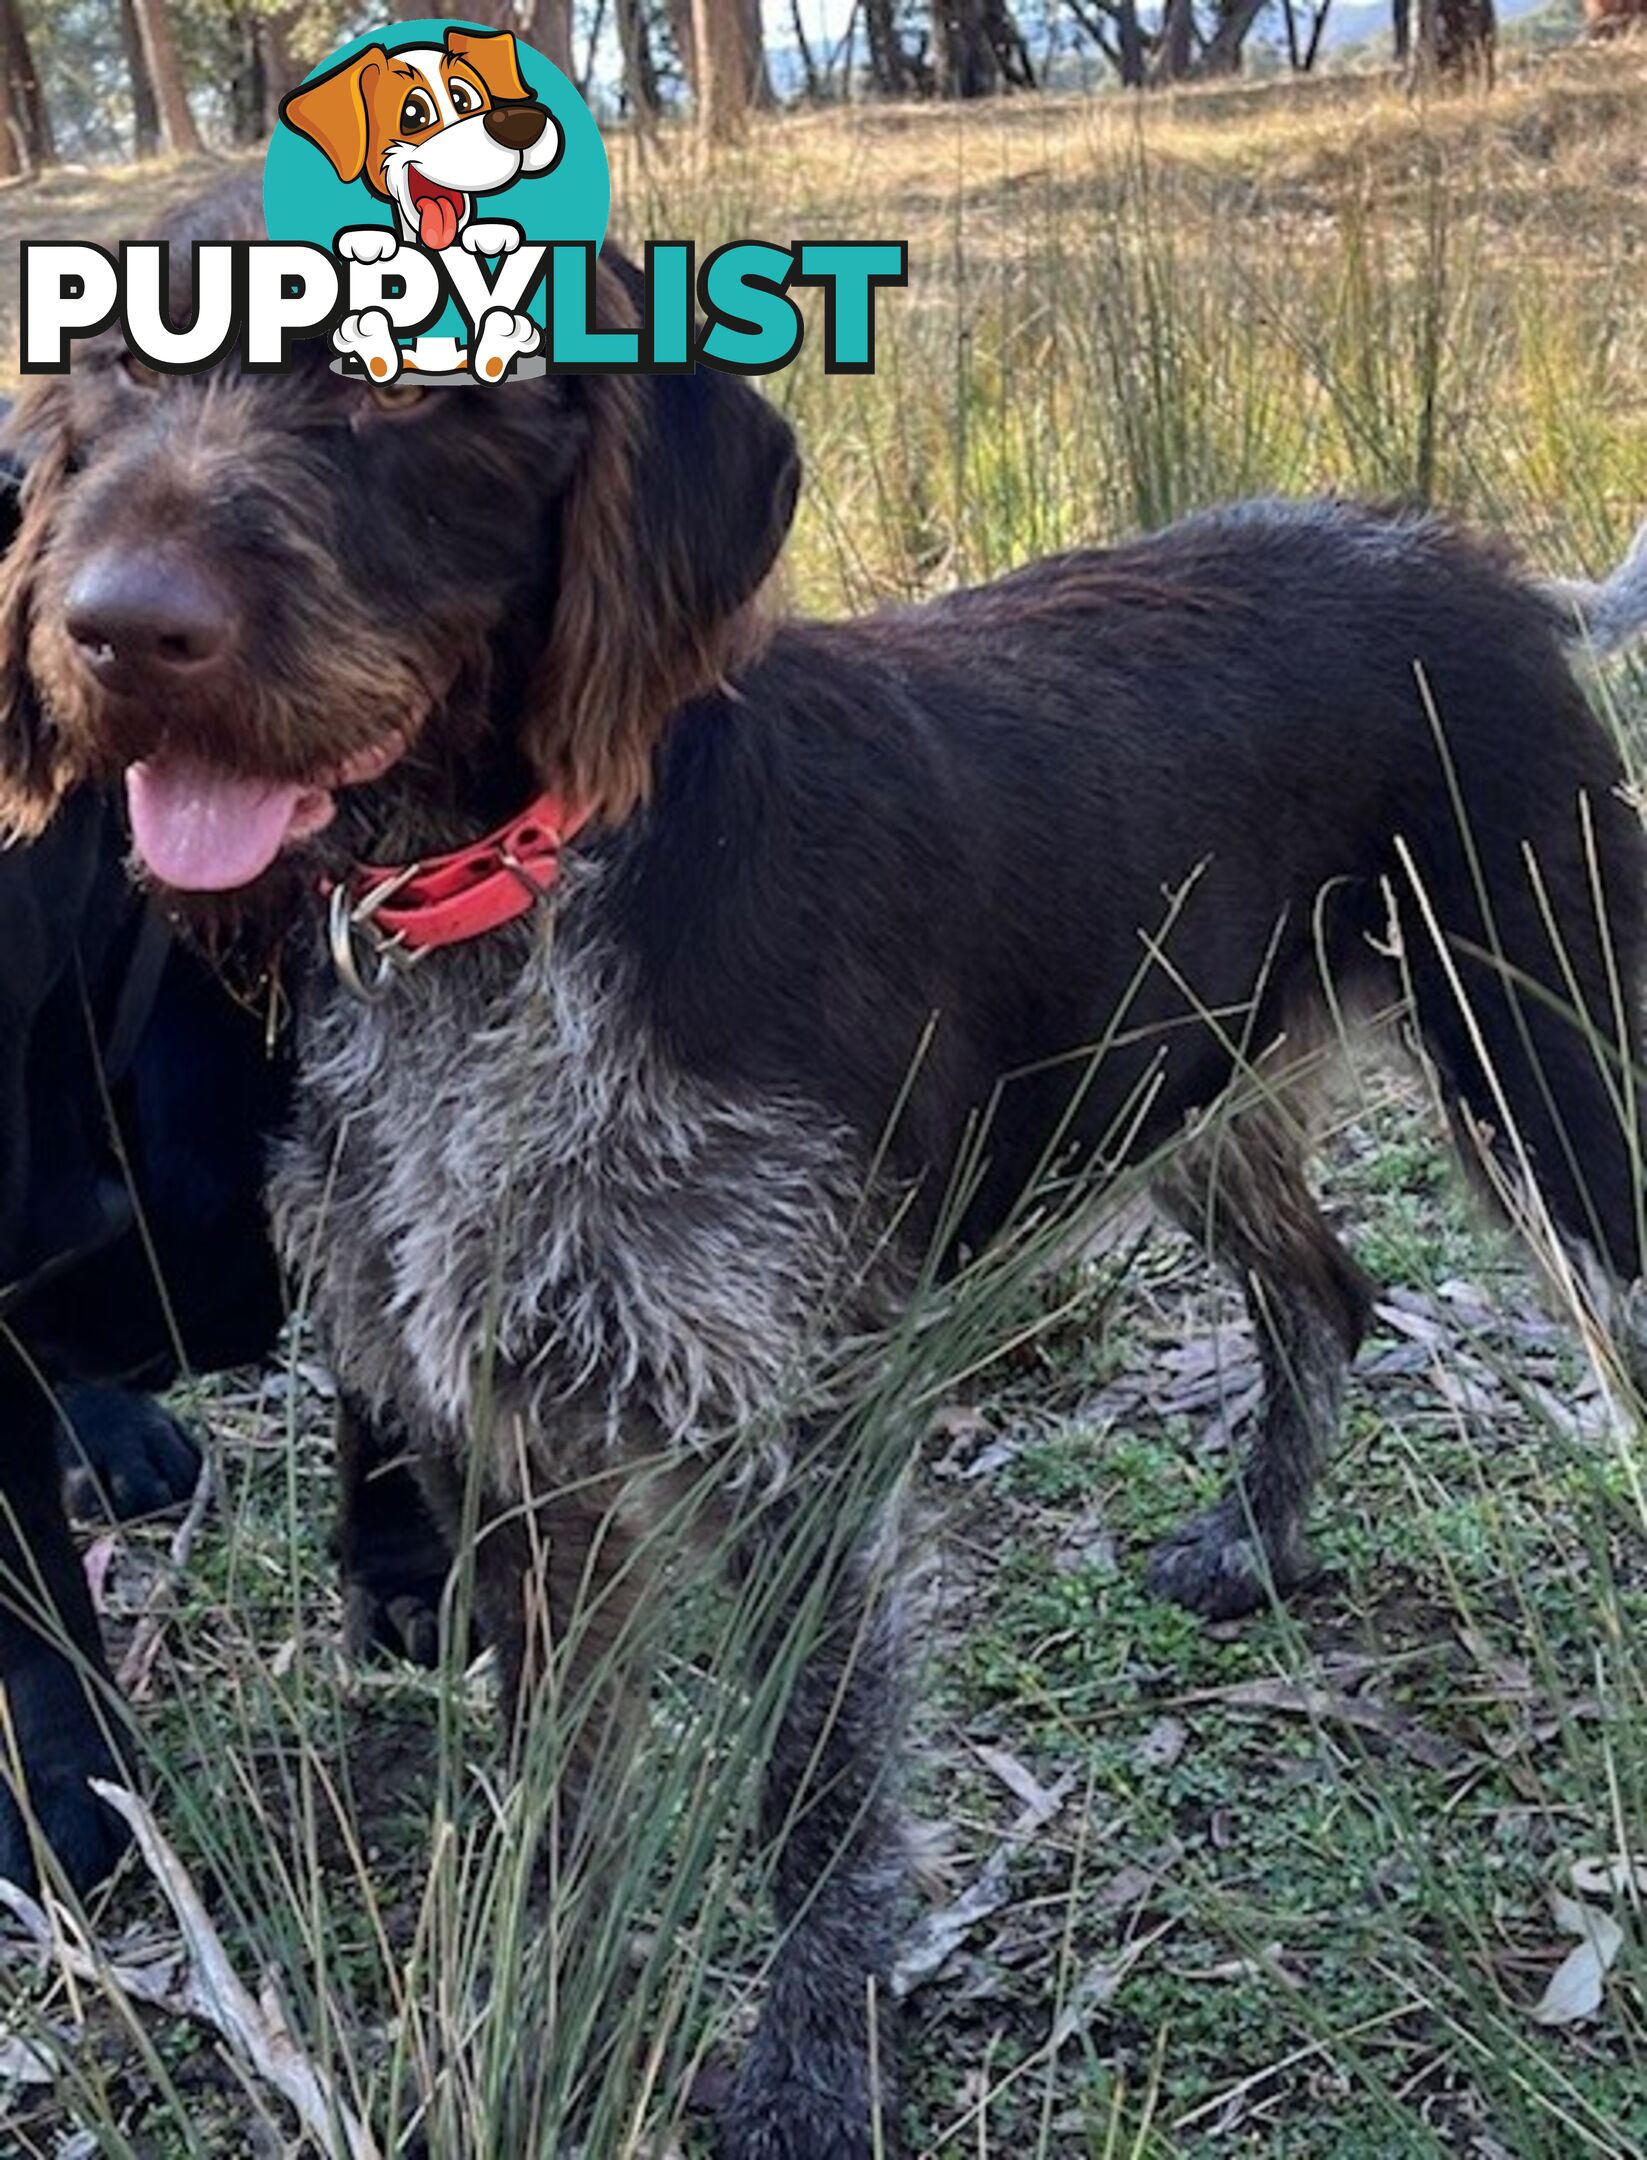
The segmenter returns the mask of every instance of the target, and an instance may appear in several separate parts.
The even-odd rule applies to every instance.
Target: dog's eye
[[[407,411],[421,402],[428,394],[427,386],[405,381],[398,381],[390,384],[368,386],[372,401],[377,408],[386,413],[399,414]]]
[[[129,380],[139,387],[152,390],[158,388],[164,379],[162,373],[130,351],[122,354],[119,365]]]
[[[459,78],[451,81],[448,87],[455,111],[460,115],[469,114],[480,109],[481,101],[470,85]]]
[[[408,94],[402,106],[399,123],[402,130],[409,132],[419,132],[432,126],[436,117],[434,106],[427,93],[419,89]]]

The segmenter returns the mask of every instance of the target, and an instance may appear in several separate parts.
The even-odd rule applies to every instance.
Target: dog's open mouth
[[[415,167],[407,167],[408,194],[419,225],[419,239],[424,247],[437,251],[447,248],[456,238],[465,205],[465,197],[461,192],[426,179]]]
[[[227,892],[248,886],[265,873],[281,853],[327,828],[335,813],[334,789],[378,779],[403,754],[404,740],[397,737],[358,754],[312,783],[234,776],[187,758],[156,756],[127,767],[125,783],[134,841],[139,859],[158,882],[180,892]]]

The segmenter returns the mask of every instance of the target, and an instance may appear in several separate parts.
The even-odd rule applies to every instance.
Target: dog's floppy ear
[[[297,87],[280,102],[280,115],[285,123],[317,145],[345,183],[358,180],[364,170],[371,141],[366,92],[380,70],[387,66],[387,53],[375,43],[324,75]]]
[[[654,753],[671,713],[718,682],[754,644],[754,597],[771,569],[792,521],[801,467],[792,430],[774,407],[743,380],[702,366],[689,375],[589,375],[579,380],[591,428],[583,457],[563,500],[555,598],[547,647],[528,697],[524,749],[542,784],[562,789],[612,822],[627,814],[649,791]],[[596,309],[615,327],[634,320],[631,303],[618,276],[602,262]]]
[[[71,782],[57,740],[41,710],[28,669],[27,651],[36,579],[69,462],[68,432],[54,418],[62,397],[59,384],[42,384],[0,428],[0,845],[36,837],[48,823]],[[25,477],[15,444],[26,443],[31,457]]]
[[[529,101],[533,94],[521,75],[515,36],[509,32],[484,33],[452,29],[447,32],[445,41],[448,52],[468,62],[479,76],[490,96],[497,101]]]

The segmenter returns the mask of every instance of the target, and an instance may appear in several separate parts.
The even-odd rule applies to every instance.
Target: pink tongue
[[[449,196],[431,195],[422,198],[418,206],[421,242],[427,249],[440,250],[450,245],[456,235],[458,223],[457,209]]]
[[[142,762],[127,768],[127,798],[137,850],[147,868],[160,883],[184,891],[225,891],[248,885],[268,868],[294,828],[308,821],[301,815],[309,791],[297,783],[234,779],[188,763]]]

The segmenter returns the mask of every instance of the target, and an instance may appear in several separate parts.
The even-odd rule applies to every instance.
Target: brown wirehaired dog
[[[719,1463],[747,1566],[780,1565],[786,1510],[750,1505],[746,1431],[896,1310],[942,1222],[950,1256],[983,1248],[1045,1168],[1088,1195],[1233,1100],[1245,1112],[1174,1161],[1167,1199],[1237,1270],[1258,1321],[1268,1383],[1246,1472],[1226,1501],[1156,1555],[1156,1585],[1205,1613],[1239,1613],[1298,1579],[1305,1507],[1368,1311],[1368,1287],[1311,1199],[1289,1077],[1315,1062],[1345,1004],[1403,1005],[1452,1109],[1459,1146],[1512,1200],[1547,1264],[1577,1267],[1607,1318],[1642,1271],[1634,1118],[1647,854],[1615,752],[1569,669],[1565,604],[1436,518],[1251,504],[1112,550],[1071,553],[924,606],[839,624],[759,620],[753,603],[787,531],[799,474],[790,428],[748,385],[726,376],[550,378],[497,391],[380,395],[311,358],[288,375],[146,376],[108,342],[29,394],[19,434],[32,466],[21,536],[0,577],[0,815],[37,831],[73,779],[124,783],[147,874],[202,907],[282,937],[300,1008],[299,1113],[272,1185],[275,1220],[352,1402],[413,1435],[448,1526],[465,1469],[485,1486],[477,1596],[517,1702],[549,1656],[525,1617],[541,1602],[564,1653],[572,1599],[641,1593],[620,1495],[639,1457]],[[774,1742],[765,1804],[783,1943],[724,2125],[734,2160],[866,2160],[873,2147],[870,2011],[898,1930],[898,1605],[881,1522],[829,1564],[830,1616]],[[1567,597],[1607,641],[1647,621],[1642,564]],[[603,270],[603,320],[632,316],[626,274]],[[950,1173],[969,1148],[977,1173],[948,1221]]]

